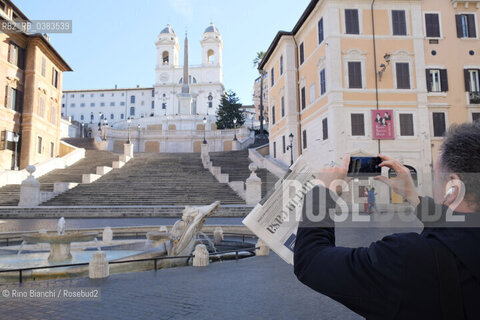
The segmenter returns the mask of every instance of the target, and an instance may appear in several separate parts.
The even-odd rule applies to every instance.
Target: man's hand
[[[376,176],[374,179],[385,183],[397,193],[406,198],[408,202],[412,205],[416,207],[420,203],[419,196],[409,169],[403,165],[399,162],[387,156],[383,155],[378,156],[384,161],[378,166],[382,167],[386,167],[392,169],[396,172],[396,177],[390,179],[386,177],[382,176]]]
[[[336,193],[337,191],[337,185],[332,183],[337,180],[345,180],[347,174],[350,161],[350,155],[346,155],[342,165],[340,166],[326,167],[322,169],[316,174],[316,178],[324,183],[325,187],[331,190]]]

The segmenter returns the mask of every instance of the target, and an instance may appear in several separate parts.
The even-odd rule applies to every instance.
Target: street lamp
[[[127,120],[127,129],[128,135],[127,144],[131,144],[130,135],[130,129],[131,117],[128,117]]]
[[[204,130],[204,137],[203,144],[207,144],[206,137],[206,128],[207,118],[205,117],[203,118]]]
[[[98,131],[101,131],[101,128],[103,116],[102,112],[99,112],[99,118],[98,127]]]
[[[293,140],[294,136],[293,133],[290,133],[289,138],[289,142],[291,143],[287,146],[287,150],[290,150],[291,156],[291,164],[289,165],[293,165]]]
[[[15,133],[13,139],[14,143],[15,141],[15,146],[14,163],[14,170],[17,171],[18,171],[19,168],[17,164],[18,162],[17,157],[18,159],[18,150],[19,134]]]
[[[137,125],[138,133],[138,153],[140,153],[140,142],[141,128],[140,124]]]
[[[81,138],[84,138],[85,136],[84,127],[85,125],[83,121],[82,120],[81,127]]]
[[[234,124],[234,136],[233,141],[237,141],[236,130],[237,119],[236,118],[233,120]]]

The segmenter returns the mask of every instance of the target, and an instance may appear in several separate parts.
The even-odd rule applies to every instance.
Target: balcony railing
[[[470,104],[480,104],[480,92],[469,92],[469,98]]]

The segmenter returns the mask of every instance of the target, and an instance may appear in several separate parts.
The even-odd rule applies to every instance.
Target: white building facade
[[[125,128],[127,118],[135,119],[135,123],[143,123],[140,119],[149,118],[149,123],[155,122],[162,123],[167,116],[174,117],[178,115],[207,117],[210,122],[214,122],[217,109],[224,91],[222,67],[222,58],[223,44],[221,36],[217,28],[212,23],[202,35],[201,44],[202,65],[188,66],[188,40],[185,39],[186,50],[184,54],[184,65],[179,65],[180,47],[177,35],[169,25],[161,31],[155,44],[157,52],[156,67],[156,77],[154,86],[146,88],[142,87],[119,89],[69,90],[63,91],[62,102],[62,115],[71,117],[75,121],[83,122],[92,126],[105,121],[115,128]],[[191,106],[187,112],[180,110],[183,81],[185,71],[188,76],[189,94],[186,98]],[[182,121],[185,125],[185,116]]]

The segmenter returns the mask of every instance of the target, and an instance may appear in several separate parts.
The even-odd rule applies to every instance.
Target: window
[[[65,104],[63,102],[62,104],[62,108],[65,108]]]
[[[114,97],[114,93],[112,93],[111,96]]]
[[[125,102],[123,100],[121,103],[120,101],[120,106],[124,106],[125,104]]]
[[[72,108],[75,107],[75,103],[71,103],[71,105],[70,105]]]
[[[320,72],[320,94],[323,95],[326,93],[326,76],[325,69],[322,69]]]
[[[114,120],[114,114],[111,114],[110,117],[111,120]]]
[[[433,119],[433,123],[434,137],[443,137],[446,131],[446,128],[445,113],[441,112],[434,112],[432,115]]]
[[[91,121],[95,120],[94,119],[94,116],[92,112],[90,116]]]
[[[25,49],[20,47],[13,42],[10,42],[9,44],[8,61],[18,67],[18,68],[23,70],[25,67]]]
[[[309,90],[309,102],[310,104],[314,102],[316,98],[316,94],[315,89],[316,86],[314,82],[310,87]]]
[[[166,103],[162,103],[162,109],[166,109],[167,105]],[[211,102],[210,101],[209,106],[210,108],[211,106],[210,107]]]
[[[155,92],[156,91],[152,90],[151,95],[153,98],[155,96]]]
[[[356,9],[345,9],[345,28],[346,34],[358,34],[360,33],[359,26],[359,21],[358,10]]]
[[[318,44],[321,44],[324,40],[324,31],[323,18],[321,18],[318,23]]]
[[[349,84],[349,88],[362,88],[362,79],[361,62],[348,62],[348,70]]]
[[[52,105],[50,109],[50,122],[54,124],[56,124],[56,107]]]
[[[42,118],[44,117],[45,101],[44,97],[40,97],[39,100],[38,115]]]
[[[164,65],[168,65],[169,63],[169,53],[168,51],[164,51],[162,54],[162,61]]]
[[[9,86],[6,87],[7,92],[6,97],[6,107],[17,112],[22,112],[23,106],[23,92]]]
[[[460,38],[475,38],[477,37],[476,33],[475,16],[474,14],[458,14],[457,16],[456,14],[456,19],[457,37]]]
[[[275,124],[276,120],[275,113],[275,106],[272,106],[271,113],[272,111],[272,124]]]
[[[303,41],[300,45],[299,52],[300,64],[301,66],[304,62],[305,55],[304,50],[304,44]]]
[[[104,93],[102,93],[101,92],[100,97],[104,97]]]
[[[84,115],[83,114],[80,116],[80,120],[84,120]]]
[[[54,68],[52,68],[52,85],[56,88],[58,88],[59,83],[58,82],[58,75],[59,75],[58,71]]]
[[[280,59],[280,75],[284,74],[283,73],[284,68],[283,67],[283,56],[281,56]]]
[[[90,107],[95,107],[95,103],[91,102],[90,105]]]
[[[414,136],[414,131],[413,114],[401,114],[399,115],[400,129],[400,135],[403,136]]]
[[[275,82],[274,77],[274,68],[272,68],[271,71],[271,86],[273,87]]]
[[[123,112],[120,116],[120,117],[123,121],[124,118],[124,116]]]
[[[474,113],[476,112],[472,113],[472,118],[473,122],[480,121],[480,113]]]
[[[435,13],[429,13],[425,14],[425,23],[426,37],[431,38],[439,38],[440,36],[440,29],[439,14]]]
[[[130,107],[130,116],[135,116],[135,107]]]
[[[151,108],[154,109],[155,105],[154,101],[152,101],[151,104]]]
[[[465,77],[465,83],[466,91],[469,92],[480,92],[480,81],[479,77],[480,71],[479,69],[465,69],[464,73]]]
[[[135,97],[133,94],[130,98],[130,103],[135,103]]]
[[[54,152],[55,146],[53,142],[51,142],[50,145],[50,157],[53,158],[54,156]]]
[[[276,142],[274,142],[273,145],[273,157],[276,158]]]
[[[46,58],[44,57],[42,57],[41,72],[41,74],[44,78],[46,75]]]
[[[408,35],[407,34],[406,14],[404,10],[392,10],[392,23],[393,35],[402,36]]]
[[[90,97],[94,97],[94,96],[93,92],[91,95],[90,93]]]
[[[322,126],[323,140],[327,140],[328,138],[328,118],[324,118],[322,121]]]
[[[212,49],[208,50],[207,55],[207,59],[209,64],[213,64],[215,60],[215,53]]]
[[[71,94],[70,97],[73,98],[76,96],[73,94]]]
[[[42,137],[38,136],[37,139],[37,153],[40,154],[42,153]]]
[[[448,81],[447,70],[435,69],[427,69],[426,71],[427,87],[427,91],[430,92],[447,92],[448,90]]]
[[[469,104],[480,104],[480,70],[478,69],[469,69],[464,71],[465,79],[465,83],[466,91],[469,92]]]
[[[282,136],[282,147],[283,153],[286,153],[286,140],[285,136]]]
[[[365,135],[365,134],[364,114],[351,114],[351,124],[352,136],[365,136]]]
[[[81,103],[80,106],[81,107],[85,107],[85,103]]]
[[[401,62],[403,63],[396,63],[396,73],[397,85],[397,89],[410,89],[410,80],[409,67],[409,63],[405,63]]]
[[[301,108],[302,110],[305,109],[306,105],[306,96],[305,87],[302,87],[301,90]]]
[[[80,97],[83,98],[84,98],[84,94],[80,94]]]
[[[110,102],[110,106],[115,106],[115,102]]]
[[[104,101],[103,103],[102,101],[100,104],[101,107],[104,107],[105,105]]]
[[[281,117],[283,118],[285,115],[285,100],[283,96],[282,95],[281,102]]]
[[[303,149],[307,149],[307,134],[306,130],[303,130],[302,139],[303,137]]]

